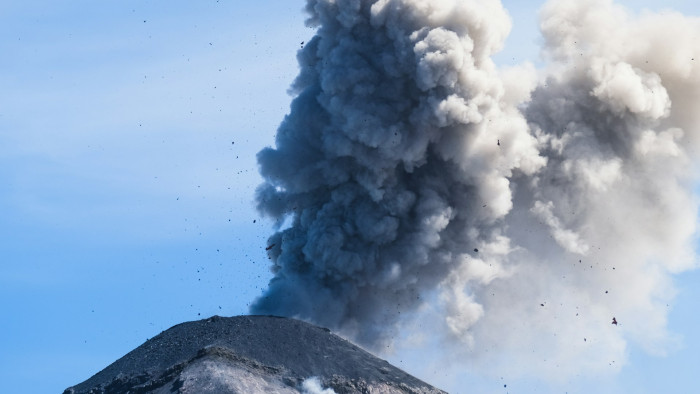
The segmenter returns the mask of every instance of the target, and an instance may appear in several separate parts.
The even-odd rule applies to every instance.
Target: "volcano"
[[[214,316],[207,319],[179,324],[154,337],[82,383],[64,390],[64,394],[169,393],[323,393],[396,393],[435,394],[444,392],[416,378],[323,328],[294,319],[270,316],[249,316],[227,317]]]

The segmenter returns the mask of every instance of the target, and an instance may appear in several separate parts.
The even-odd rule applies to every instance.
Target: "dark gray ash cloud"
[[[673,297],[672,274],[694,267],[697,205],[692,174],[697,165],[700,85],[700,28],[698,20],[671,13],[632,16],[608,0],[549,1],[540,12],[548,70],[538,72],[529,64],[500,70],[490,58],[501,48],[510,28],[510,19],[498,0],[431,1],[409,0],[308,0],[306,8],[317,34],[299,53],[300,74],[291,89],[295,99],[277,134],[275,146],[259,152],[260,171],[266,181],[256,193],[259,211],[281,224],[269,240],[274,276],[266,292],[252,305],[251,312],[297,317],[341,331],[372,348],[387,345],[419,316],[430,316],[432,330],[453,343],[446,348],[464,360],[508,360],[507,368],[547,372],[556,366],[561,374],[600,370],[614,358],[622,366],[629,340],[653,352],[664,352],[674,340],[666,329],[667,302]],[[621,325],[609,324],[615,316]]]

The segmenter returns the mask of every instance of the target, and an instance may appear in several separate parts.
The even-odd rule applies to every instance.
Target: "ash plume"
[[[266,181],[256,192],[259,211],[280,223],[269,242],[274,275],[265,293],[252,305],[251,312],[297,317],[336,329],[373,348],[389,345],[416,316],[431,316],[432,331],[443,333],[451,356],[462,361],[546,374],[556,368],[559,375],[602,370],[614,360],[623,365],[628,341],[660,354],[674,342],[666,328],[667,304],[673,297],[672,275],[694,267],[697,208],[692,173],[697,164],[700,117],[700,22],[673,12],[635,16],[608,0],[563,0],[547,2],[540,12],[547,70],[536,71],[530,64],[501,70],[490,58],[502,47],[512,22],[498,0],[307,0],[308,24],[318,30],[298,55],[301,71],[290,91],[296,97],[276,136],[276,146],[259,152],[260,171]]]

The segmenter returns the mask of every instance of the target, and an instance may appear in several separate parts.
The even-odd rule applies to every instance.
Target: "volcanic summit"
[[[444,393],[332,333],[327,329],[293,319],[270,316],[251,316],[225,317],[214,316],[207,319],[179,324],[154,337],[82,383],[64,390],[64,394],[158,393],[317,393],[402,393],[421,394]]]

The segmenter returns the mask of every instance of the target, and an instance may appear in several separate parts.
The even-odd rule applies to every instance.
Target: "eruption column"
[[[315,36],[299,53],[300,74],[292,86],[293,106],[277,132],[276,147],[263,149],[257,156],[265,182],[257,191],[258,210],[281,224],[269,242],[274,275],[265,294],[255,301],[251,312],[292,316],[337,329],[372,347],[385,344],[392,338],[407,315],[430,315],[454,353],[464,352],[463,360],[506,359],[512,369],[536,368],[539,374],[558,368],[559,375],[603,368],[613,359],[624,361],[627,339],[658,353],[669,347],[665,305],[674,294],[670,275],[695,266],[694,238],[698,205],[692,191],[700,121],[700,28],[697,20],[671,13],[633,17],[609,0],[564,0],[548,2],[541,11],[541,26],[549,68],[539,83],[532,65],[499,70],[491,60],[510,30],[510,19],[498,0],[308,0],[308,24],[318,29]],[[550,369],[531,362],[546,359]],[[614,315],[620,324],[609,324]]]

